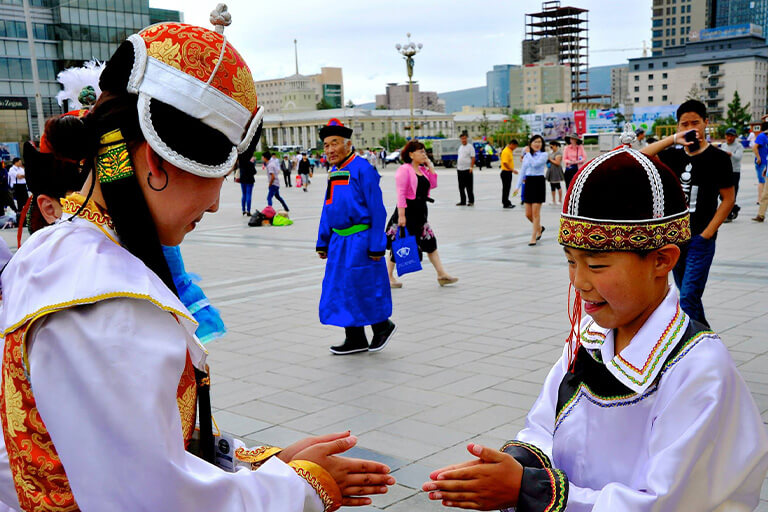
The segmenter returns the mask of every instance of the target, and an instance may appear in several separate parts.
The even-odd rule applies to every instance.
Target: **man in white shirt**
[[[12,160],[12,166],[8,172],[8,183],[13,193],[14,198],[17,204],[17,210],[20,212],[23,208],[28,198],[28,194],[26,185],[25,172],[21,159],[17,157]]]
[[[474,206],[473,180],[473,170],[475,163],[475,148],[468,138],[468,134],[465,130],[460,136],[461,144],[458,150],[457,170],[460,201],[456,206]]]

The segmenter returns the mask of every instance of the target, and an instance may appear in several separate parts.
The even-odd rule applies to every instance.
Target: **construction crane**
[[[648,57],[648,51],[649,49],[647,45],[646,41],[643,41],[643,46],[639,48],[624,48],[606,49],[590,50],[590,53],[620,52],[639,51],[642,50],[643,52],[643,57]]]

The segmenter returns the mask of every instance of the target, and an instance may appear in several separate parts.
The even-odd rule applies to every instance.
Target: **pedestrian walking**
[[[551,153],[548,158],[548,168],[546,174],[546,179],[550,186],[553,204],[562,204],[563,196],[561,183],[564,179],[564,174],[562,164],[563,157],[559,142],[555,140],[550,142]],[[557,201],[556,199],[557,192]]]
[[[291,175],[293,164],[289,159],[288,155],[284,155],[280,163],[280,169],[281,169],[286,187],[292,187],[291,179]]]
[[[572,179],[578,170],[580,166],[586,162],[586,154],[582,145],[582,141],[578,134],[574,133],[565,137],[565,141],[567,145],[563,151],[563,162],[565,166],[564,177],[566,184],[566,189],[569,188]]]
[[[525,186],[524,199],[526,217],[532,224],[532,235],[528,246],[535,246],[542,235],[545,229],[541,224],[541,206],[546,197],[546,182],[545,178],[546,166],[549,156],[544,146],[544,141],[541,135],[534,135],[530,139],[524,155],[518,188]]]
[[[502,184],[502,202],[503,208],[510,209],[516,206],[510,201],[509,196],[512,186],[514,174],[518,174],[514,167],[514,152],[517,148],[519,144],[516,139],[511,139],[502,151],[500,159],[501,161],[501,167],[500,176]]]
[[[280,165],[276,157],[272,155],[268,150],[262,154],[262,158],[267,170],[268,186],[267,204],[271,207],[273,198],[278,199],[282,205],[285,211],[290,211],[288,206],[280,195],[280,183],[279,181]]]
[[[301,179],[301,184],[304,192],[307,192],[308,188],[311,169],[310,162],[306,153],[302,153],[302,160],[299,161],[298,168],[298,174]]]
[[[10,207],[15,213],[18,213],[13,196],[12,189],[9,180],[8,171],[6,168],[6,162],[0,162],[0,206],[2,215],[5,215],[5,211],[6,207]]]
[[[735,203],[734,198],[733,173],[730,159],[727,154],[706,141],[706,128],[708,124],[706,106],[698,100],[688,100],[680,105],[677,111],[678,132],[644,148],[642,152],[648,155],[657,155],[679,177],[688,202],[691,219],[691,240],[682,246],[681,255],[673,271],[675,282],[680,292],[680,303],[683,310],[693,319],[708,326],[701,300],[714,256],[718,229],[730,213]],[[696,142],[687,141],[684,136],[691,131],[698,137]]]
[[[251,208],[252,194],[255,182],[255,178],[256,170],[252,155],[244,154],[238,157],[239,172],[240,176],[239,177],[241,189],[241,208],[243,216],[251,216]]]
[[[475,150],[474,146],[469,139],[467,131],[463,131],[460,136],[461,143],[458,149],[457,169],[458,183],[460,198],[460,202],[455,205],[459,206],[474,206],[473,177],[473,171],[475,164]]]
[[[761,131],[755,137],[751,147],[755,156],[754,160],[758,183],[758,205],[761,200],[765,191],[768,187],[765,186],[766,178],[766,169],[768,169],[768,122],[764,121],[761,125]],[[763,208],[761,213],[758,214],[758,218],[765,215],[765,211]]]
[[[477,510],[642,512],[659,511],[746,511],[758,508],[768,463],[768,436],[759,410],[723,341],[713,332],[681,311],[676,290],[668,285],[668,276],[690,234],[686,202],[678,180],[662,163],[626,147],[593,159],[575,178],[577,184],[570,188],[560,222],[559,241],[564,247],[570,281],[576,295],[570,311],[571,329],[559,360],[547,371],[544,386],[527,416],[524,428],[500,448],[468,443],[470,461],[434,470],[422,488],[431,500],[442,501],[442,505]],[[618,190],[632,190],[633,201],[617,195]]]
[[[416,140],[411,140],[406,144],[401,153],[404,164],[399,167],[395,176],[397,195],[397,206],[388,223],[386,231],[388,239],[387,246],[390,251],[390,257],[387,263],[390,284],[391,288],[401,288],[403,284],[394,278],[395,261],[392,245],[402,227],[407,229],[408,233],[416,238],[420,261],[426,252],[436,272],[439,285],[443,286],[455,283],[459,279],[449,275],[443,267],[437,248],[437,242],[434,232],[429,224],[427,202],[434,202],[430,197],[430,190],[437,186],[437,173],[432,162],[428,158],[424,144]]]
[[[13,194],[16,204],[16,211],[21,212],[29,196],[27,190],[24,166],[22,160],[16,156],[12,161],[12,165],[8,172],[8,182]]]
[[[386,238],[385,234],[386,214],[379,183],[380,176],[365,159],[356,155],[351,143],[352,130],[336,119],[331,119],[319,134],[332,167],[329,173],[327,190],[319,227],[316,251],[321,259],[327,259],[319,307],[321,324],[344,327],[346,337],[342,344],[330,347],[332,354],[343,355],[368,351],[377,352],[384,348],[395,332],[397,326],[388,319],[392,313],[391,293],[388,281],[386,264],[382,260],[386,250]],[[373,337],[369,346],[364,327],[372,325]]]
[[[733,170],[734,198],[734,205],[730,213],[724,222],[731,222],[737,218],[740,208],[736,202],[738,194],[739,188],[741,166],[741,162],[743,155],[743,145],[737,139],[738,134],[735,128],[731,127],[726,130],[725,134],[726,142],[720,145],[720,149],[724,151],[730,157]]]

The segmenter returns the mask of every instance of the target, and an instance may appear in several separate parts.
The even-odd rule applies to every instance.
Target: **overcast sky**
[[[244,57],[256,80],[286,76],[294,73],[293,38],[299,39],[299,71],[304,74],[316,74],[321,66],[343,67],[345,99],[360,103],[374,101],[375,94],[384,92],[386,83],[407,81],[405,65],[394,44],[406,42],[406,33],[411,32],[413,41],[423,43],[424,49],[417,55],[414,76],[423,90],[442,92],[485,85],[485,74],[496,64],[521,64],[521,41],[524,37],[525,13],[540,10],[540,1],[510,0],[389,0],[382,2],[367,0],[341,0],[320,2],[316,0],[228,0],[227,4],[234,21],[226,32],[228,38]],[[624,63],[627,58],[641,56],[643,40],[650,46],[651,30],[651,0],[564,0],[561,4],[589,9],[590,66]],[[183,11],[186,23],[209,26],[209,13],[215,6],[215,0],[150,0],[150,6]]]

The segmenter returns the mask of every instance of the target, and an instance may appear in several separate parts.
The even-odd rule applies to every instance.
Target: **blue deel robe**
[[[392,305],[389,281],[385,260],[373,261],[369,256],[384,256],[386,249],[385,225],[387,220],[387,213],[383,202],[379,174],[366,160],[352,154],[340,167],[334,166],[330,169],[325,201],[322,212],[316,246],[318,252],[327,251],[327,261],[319,308],[320,323],[344,327],[352,327],[370,325],[384,321],[392,315]],[[359,224],[370,225],[369,229],[345,236],[337,234],[333,229],[346,229]]]

